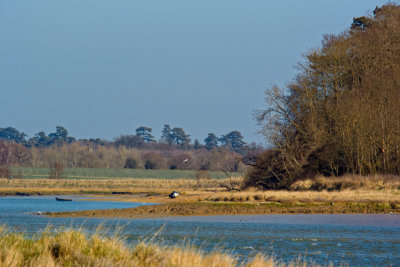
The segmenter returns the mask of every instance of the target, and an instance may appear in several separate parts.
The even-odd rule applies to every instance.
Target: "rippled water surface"
[[[114,219],[110,220],[75,218],[51,218],[29,214],[35,212],[117,208],[135,207],[143,203],[138,203],[103,201],[83,201],[57,202],[54,197],[2,197],[0,201],[0,224],[6,224],[13,229],[30,233],[35,233],[42,230],[49,224],[55,227],[66,226],[76,228],[82,227],[88,231],[94,231],[100,223],[111,232],[122,226],[123,230],[121,234],[130,242],[135,243],[143,239],[152,237],[161,229],[155,239],[166,244],[181,244],[185,242],[189,242],[209,251],[217,247],[226,249],[240,257],[244,257],[258,253],[273,254],[283,261],[296,260],[301,255],[317,263],[325,265],[331,262],[337,264],[346,263],[352,266],[368,266],[385,265],[400,266],[400,215],[381,214],[365,215],[360,214],[340,215],[270,215],[248,216],[204,216],[164,218],[140,220]]]

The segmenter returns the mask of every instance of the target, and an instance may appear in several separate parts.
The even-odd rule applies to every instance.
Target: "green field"
[[[191,170],[156,170],[134,169],[109,169],[87,168],[65,168],[63,172],[63,177],[73,179],[102,179],[125,178],[146,178],[169,179],[196,179],[196,175],[197,171]],[[46,179],[49,175],[49,168],[29,167],[11,167],[13,178],[32,179]],[[210,171],[209,174],[211,178],[222,179],[227,177],[226,173]],[[231,175],[235,177],[241,176],[241,173],[232,173]]]

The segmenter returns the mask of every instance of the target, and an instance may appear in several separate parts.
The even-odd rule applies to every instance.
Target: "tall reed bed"
[[[360,190],[358,189],[367,190],[400,190],[400,176],[394,175],[371,175],[367,176],[355,175],[348,174],[343,176],[337,177],[317,177],[313,179],[300,180],[294,183],[290,186],[290,190],[295,191],[320,191],[324,190],[329,191],[354,190]]]
[[[314,191],[286,191],[283,190],[279,191],[254,191],[232,192],[219,192],[212,194],[202,196],[200,200],[205,201],[245,202],[268,202],[291,203],[299,202],[302,203],[321,203],[344,202],[368,203],[372,202],[377,203],[392,203],[393,205],[400,206],[400,192],[396,190],[386,190],[382,191],[368,190],[347,190],[331,192],[325,191],[318,192]]]
[[[150,242],[141,242],[133,247],[126,244],[123,239],[116,236],[111,237],[97,233],[89,235],[85,234],[80,230],[59,230],[55,233],[45,232],[30,238],[23,234],[10,232],[3,226],[0,230],[0,266],[94,266],[136,266],[140,267],[163,266],[200,266],[204,267],[213,266],[217,267],[244,266],[250,267],[267,266],[304,266],[313,265],[301,260],[287,264],[282,263],[274,258],[258,254],[244,261],[239,261],[234,255],[218,250],[206,253],[191,245],[175,246],[170,247]]]

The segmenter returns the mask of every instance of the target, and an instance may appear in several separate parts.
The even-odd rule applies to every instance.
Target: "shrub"
[[[246,174],[243,183],[244,188],[253,187],[266,190],[275,189],[286,189],[293,183],[295,179],[294,177],[299,177],[298,172],[300,170],[292,169],[288,169],[285,160],[283,156],[279,151],[273,150],[267,150],[262,153],[255,158],[253,162],[248,163],[251,167]]]
[[[125,168],[134,169],[138,168],[138,164],[136,160],[130,157],[129,156],[126,160],[124,167]]]
[[[155,169],[156,165],[156,163],[150,160],[146,160],[145,163],[144,167],[146,168],[144,169]]]
[[[64,166],[59,162],[55,162],[51,164],[50,167],[49,179],[60,179],[62,178],[62,174],[64,169]]]

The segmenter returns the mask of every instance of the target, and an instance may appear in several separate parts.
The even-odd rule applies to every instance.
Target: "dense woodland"
[[[299,73],[286,88],[272,87],[266,91],[267,109],[258,112],[256,118],[261,126],[263,133],[273,148],[256,157],[248,159],[248,164],[253,166],[246,180],[247,186],[254,186],[266,189],[275,188],[285,188],[295,180],[317,175],[334,176],[350,173],[363,175],[376,174],[400,174],[400,6],[395,4],[388,4],[376,8],[370,16],[355,18],[349,29],[338,35],[325,35],[320,48],[308,51],[304,56],[304,61],[298,65]]]
[[[202,145],[197,139],[192,143],[189,135],[181,128],[172,128],[165,124],[161,134],[161,139],[157,142],[153,136],[151,128],[142,126],[137,128],[134,134],[117,136],[113,141],[98,139],[85,139],[77,140],[69,135],[67,130],[61,126],[57,126],[54,133],[39,132],[32,137],[28,139],[26,134],[12,127],[0,128],[0,166],[21,166],[44,167],[58,166],[64,168],[120,168],[163,169],[180,169],[207,170],[231,172],[244,171],[244,165],[241,160],[244,155],[261,151],[261,147],[254,144],[248,145],[243,141],[243,137],[239,131],[233,131],[218,138],[215,134],[211,133],[206,137]]]

